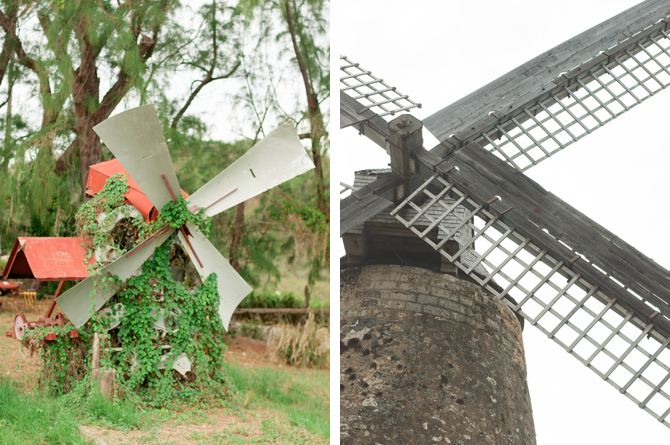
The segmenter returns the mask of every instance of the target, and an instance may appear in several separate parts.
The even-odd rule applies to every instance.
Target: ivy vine
[[[220,396],[227,389],[223,363],[225,349],[223,325],[219,316],[219,299],[216,274],[209,275],[203,282],[175,234],[163,243],[132,277],[123,283],[116,277],[99,275],[100,268],[140,243],[165,225],[176,228],[188,223],[194,224],[205,234],[209,233],[210,220],[202,209],[193,212],[188,209],[188,201],[182,198],[163,207],[156,221],[146,222],[134,212],[134,208],[124,204],[128,187],[125,176],[118,174],[109,178],[104,188],[81,208],[77,216],[78,227],[86,252],[86,262],[95,254],[97,262],[88,272],[97,276],[96,286],[115,286],[117,292],[98,313],[93,313],[90,321],[79,330],[79,339],[70,339],[66,333],[75,328],[70,323],[62,328],[40,328],[30,332],[25,343],[43,338],[46,332],[57,332],[57,340],[38,345],[45,369],[44,379],[46,387],[56,393],[68,392],[75,380],[84,378],[89,367],[91,340],[95,332],[101,333],[101,368],[116,370],[118,388],[121,393],[138,395],[148,405],[161,406],[172,400]],[[91,294],[92,301],[97,293],[97,287]]]

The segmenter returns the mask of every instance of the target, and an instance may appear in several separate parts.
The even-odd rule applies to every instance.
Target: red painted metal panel
[[[12,290],[17,289],[20,285],[21,284],[13,282],[7,281],[0,281],[0,289],[3,290]]]
[[[85,253],[80,237],[19,237],[14,246],[3,274],[3,278],[34,278],[42,281],[82,280],[88,277],[87,268],[85,264]],[[88,260],[88,264],[94,264],[94,258],[92,257]]]
[[[151,202],[117,159],[111,160],[90,166],[89,174],[87,182],[87,188],[93,196],[100,191],[104,186],[108,178],[117,173],[124,173],[128,179],[129,190],[125,195],[127,202],[135,207],[143,216],[147,221],[155,219],[158,213]],[[182,194],[186,199],[189,195],[182,190]]]

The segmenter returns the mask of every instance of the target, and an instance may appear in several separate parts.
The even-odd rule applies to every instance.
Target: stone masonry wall
[[[478,286],[452,276],[414,267],[391,265],[369,265],[341,270],[341,326],[340,427],[342,444],[449,444],[460,445],[475,444],[536,445],[535,434],[526,377],[526,368],[519,321],[505,303],[486,293]]]

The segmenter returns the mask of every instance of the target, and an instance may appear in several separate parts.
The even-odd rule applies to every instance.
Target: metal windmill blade
[[[293,125],[287,123],[274,130],[237,160],[193,194],[190,198],[190,203],[206,208],[207,216],[213,216],[242,202],[313,168],[313,164],[300,142],[297,134]]]
[[[74,326],[78,328],[85,324],[91,317],[91,309],[96,312],[118,291],[117,286],[111,283],[103,284],[100,279],[115,275],[124,281],[131,277],[153,253],[155,249],[159,246],[174,233],[174,228],[159,234],[148,242],[138,246],[107,266],[101,269],[100,274],[94,277],[89,277],[79,283],[56,299],[59,306],[68,317]],[[95,291],[95,296],[92,300],[91,294]]]
[[[196,205],[193,210],[204,206],[210,217],[314,167],[301,144],[294,127],[285,124],[272,133],[193,195],[191,202]],[[158,210],[171,201],[176,201],[175,191],[181,191],[154,106],[149,105],[122,112],[93,128]],[[94,311],[100,309],[116,292],[115,288],[101,289],[95,280],[108,275],[118,275],[120,279],[126,280],[150,257],[154,250],[175,231],[167,226],[150,238],[101,270],[100,275],[86,279],[58,298],[57,302],[76,327],[80,327],[90,318],[91,294],[94,289],[98,289],[94,304]],[[220,315],[226,330],[235,307],[252,290],[204,235],[194,227],[183,226],[179,230],[179,239],[203,280],[211,273],[216,272],[221,300]]]
[[[394,205],[389,214],[426,243],[436,253],[507,304],[513,310],[656,419],[669,427],[670,403],[670,284],[668,271],[521,173],[609,122],[670,85],[670,3],[648,0],[581,34],[534,59],[427,118],[424,123],[441,143],[431,150],[423,149],[421,135],[422,122],[412,117],[397,118],[384,128],[382,124],[368,125],[374,118],[362,102],[351,104],[352,97],[344,98],[342,116],[361,115],[362,121],[349,118],[359,129],[377,143],[383,137],[391,158],[391,170],[359,188],[354,185],[351,195],[342,201],[341,227],[346,235],[360,230],[358,245],[367,243],[367,249],[345,245],[348,254],[367,255],[374,236],[373,218],[383,218],[391,205],[382,206],[382,199]],[[460,238],[464,229],[470,232],[467,242]],[[370,230],[359,228],[370,223]],[[345,212],[352,205],[357,210]]]

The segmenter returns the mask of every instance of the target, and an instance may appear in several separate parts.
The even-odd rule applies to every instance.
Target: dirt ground
[[[234,412],[228,408],[215,408],[199,417],[198,422],[194,423],[192,417],[186,416],[186,422],[170,421],[150,430],[124,432],[96,426],[82,426],[80,431],[97,445],[127,444],[132,445],[154,444],[161,445],[185,445],[231,443],[249,444],[254,443],[270,443],[283,444],[304,443],[313,444],[329,442],[288,424],[287,420],[279,412],[269,409],[249,410],[242,407]],[[37,385],[40,369],[39,357],[29,355],[16,339],[6,337],[4,332],[12,329],[15,313],[22,312],[30,322],[43,317],[50,303],[49,299],[29,302],[18,296],[2,296],[0,300],[0,374],[17,383],[22,390],[29,391]],[[228,363],[255,368],[264,367],[279,368],[287,366],[276,363],[264,342],[237,335],[229,346],[226,356]],[[54,314],[60,312],[57,306]]]

